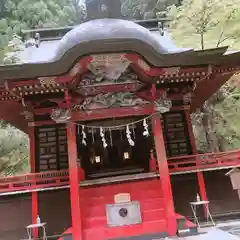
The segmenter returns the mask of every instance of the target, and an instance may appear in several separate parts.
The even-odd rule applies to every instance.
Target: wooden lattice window
[[[65,125],[54,125],[52,126],[45,127],[40,127],[36,128],[36,170],[39,172],[44,171],[55,170],[59,170],[68,168],[68,164],[67,143],[67,138],[66,129]]]
[[[187,155],[191,154],[191,148],[189,136],[187,126],[186,119],[184,111],[181,111],[177,112],[169,112],[164,114],[163,117],[164,134],[166,147],[168,156],[170,157],[182,155]]]

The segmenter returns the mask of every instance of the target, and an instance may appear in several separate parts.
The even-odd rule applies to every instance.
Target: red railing
[[[222,153],[218,153],[202,154],[170,158],[168,159],[169,169],[171,174],[177,174],[198,171],[210,170],[235,167],[240,165],[240,150],[236,151]],[[0,178],[0,194],[12,192],[31,191],[35,189],[40,189],[65,186],[69,185],[69,174],[68,170],[63,170],[61,171],[51,171],[33,174],[30,174],[10,177]]]
[[[0,193],[4,192],[15,191],[19,191],[32,190],[38,188],[54,187],[59,186],[67,185],[69,182],[69,175],[68,170],[63,170],[61,171],[52,171],[44,172],[33,174],[29,174],[25,175],[0,178]]]
[[[238,151],[223,152],[217,153],[212,153],[193,155],[184,156],[169,158],[168,161],[169,169],[171,173],[198,171],[209,169],[209,170],[214,169],[228,168],[236,166],[240,166],[240,150],[236,150]]]

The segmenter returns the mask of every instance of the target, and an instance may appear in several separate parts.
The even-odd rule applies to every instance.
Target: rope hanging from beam
[[[143,118],[129,123],[117,125],[111,126],[105,126],[107,127],[103,126],[89,125],[73,122],[71,121],[67,121],[67,123],[69,123],[73,124],[77,126],[93,129],[100,129],[102,128],[103,130],[112,129],[112,130],[115,129],[123,128],[129,126],[135,125],[142,122],[147,122],[147,120],[151,118],[155,115],[161,113],[155,112],[157,113],[154,113],[148,116]]]
[[[99,129],[100,131],[100,135],[103,145],[104,149],[108,147],[108,145],[107,141],[105,137],[105,132],[108,131],[110,132],[110,143],[112,146],[112,142],[111,131],[114,130],[121,128],[125,128],[126,130],[126,137],[130,146],[135,146],[135,143],[132,137],[132,134],[134,138],[135,134],[134,130],[133,129],[133,134],[130,129],[130,127],[135,125],[139,123],[142,123],[144,131],[142,133],[144,137],[149,137],[150,135],[147,120],[151,118],[155,115],[161,113],[157,112],[150,115],[139,120],[134,121],[129,123],[119,125],[109,126],[95,126],[77,123],[75,122],[67,121],[67,123],[69,123],[73,124],[77,126],[78,135],[81,136],[81,143],[85,146],[87,146],[87,136],[85,131],[87,128],[92,130],[92,136],[94,135],[93,133],[95,129]],[[94,139],[93,142],[95,141]]]

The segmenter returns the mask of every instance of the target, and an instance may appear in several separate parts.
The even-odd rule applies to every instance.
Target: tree
[[[168,16],[174,20],[170,23],[170,27],[173,31],[174,36],[177,38],[182,38],[184,35],[188,37],[190,34],[193,35],[191,39],[195,37],[199,39],[197,47],[198,48],[204,49],[206,43],[208,47],[218,47],[224,43],[228,40],[237,40],[240,36],[240,27],[238,23],[240,19],[240,0],[231,0],[227,1],[219,0],[184,0],[181,6],[178,7],[174,6],[170,7],[168,12]],[[179,39],[180,41],[183,39]]]
[[[184,0],[182,6],[169,8],[168,16],[173,19],[172,23],[170,25],[170,29],[174,37],[184,46],[184,43],[191,46],[196,43],[195,48],[203,49],[207,47],[218,47],[225,43],[233,46],[235,41],[240,39],[240,28],[238,23],[240,19],[240,10],[239,8],[240,0],[231,0],[227,2],[220,0]],[[240,117],[239,112],[240,102],[237,92],[239,93],[239,87],[234,86],[231,81],[223,87],[202,106],[199,113],[193,115],[194,127],[198,142],[198,148],[200,151],[209,152],[224,151],[233,148],[237,146],[240,147],[238,125],[237,121]]]
[[[21,36],[23,29],[29,29],[51,27],[64,26],[68,25],[79,24],[83,20],[85,16],[84,5],[80,4],[78,0],[10,0],[1,2],[0,9],[1,16],[0,21],[0,48],[4,48],[12,37],[14,33]]]
[[[28,147],[28,139],[27,135],[20,131],[8,125],[5,125],[1,127],[0,132],[0,176],[6,176],[20,174],[29,172],[29,168]]]
[[[3,64],[8,64],[21,63],[21,53],[23,50],[23,43],[21,39],[18,35],[14,34],[11,40],[9,41],[8,46],[4,49],[3,54]]]
[[[140,20],[141,19],[150,19],[163,16],[160,13],[164,12],[165,14],[167,7],[168,7],[175,4],[178,5],[179,1],[177,0],[122,0],[122,14],[131,20],[134,19]]]
[[[0,64],[8,64],[19,63],[21,60],[20,56],[23,44],[21,38],[23,28],[24,29],[28,29],[73,25],[81,23],[85,17],[85,10],[84,5],[77,0],[0,0]],[[21,174],[29,171],[28,143],[28,139],[27,135],[13,127],[3,121],[0,121],[0,176]]]
[[[67,5],[63,8],[63,12],[65,13],[64,19],[67,19],[68,23],[68,24],[73,25],[82,23],[86,16],[86,9],[85,5],[78,0],[67,0]]]
[[[5,176],[21,174],[29,172],[29,166],[28,145],[28,139],[27,135],[6,123],[5,121],[1,120],[0,123],[0,176]],[[3,54],[3,64],[8,64],[19,63],[21,60],[20,55],[22,48],[22,42],[20,37],[13,33],[13,38],[9,42],[8,46],[4,49]]]

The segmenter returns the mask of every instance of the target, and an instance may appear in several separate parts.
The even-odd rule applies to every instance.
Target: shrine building
[[[190,115],[196,111],[234,75],[240,71],[240,52],[229,53],[227,47],[213,49],[199,50],[177,48],[167,31],[159,30],[159,20],[133,21],[111,18],[91,19],[75,27],[48,29],[38,29],[24,32],[36,38],[32,46],[26,38],[26,48],[21,55],[23,63],[10,65],[0,66],[0,117],[29,135],[31,173],[26,175],[0,178],[0,210],[3,221],[0,227],[0,240],[27,239],[26,225],[38,224],[38,217],[45,224],[47,235],[59,240],[151,240],[169,236],[197,234],[197,226],[194,222],[190,202],[195,202],[198,195],[201,201],[209,202],[209,209],[214,220],[239,217],[240,209],[238,191],[234,190],[227,172],[240,166],[240,151],[198,154],[194,137]],[[207,214],[207,208],[204,204],[198,213],[202,221]],[[41,235],[41,229],[33,229],[34,240]]]

